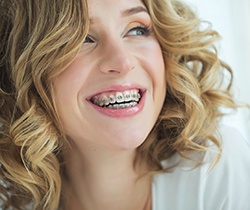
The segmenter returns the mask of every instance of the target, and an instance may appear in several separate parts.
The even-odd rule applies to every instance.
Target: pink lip
[[[141,86],[137,85],[133,85],[128,84],[124,85],[113,85],[103,89],[97,92],[95,92],[95,93],[88,97],[87,96],[87,100],[90,100],[93,96],[98,95],[102,93],[109,92],[122,92],[128,90],[135,89],[139,89],[141,93],[145,92],[146,89]]]
[[[107,116],[115,118],[131,117],[136,115],[137,114],[142,111],[145,103],[146,93],[145,95],[146,89],[141,87],[142,86],[134,85],[112,85],[107,88],[103,89],[100,91],[95,93],[88,97],[87,96],[87,100],[92,107],[100,113]],[[96,105],[91,102],[90,99],[94,96],[102,93],[114,91],[115,92],[122,92],[131,89],[139,89],[142,95],[140,101],[136,106],[128,108],[121,109],[117,109],[103,108]]]

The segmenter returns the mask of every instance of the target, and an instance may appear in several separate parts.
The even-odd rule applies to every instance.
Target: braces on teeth
[[[95,96],[91,101],[93,101],[91,102],[101,107],[115,109],[120,109],[133,107],[137,105],[141,97],[141,95],[138,90],[132,90],[128,91],[120,92],[113,93],[108,96],[105,94],[102,95],[98,97],[99,96]]]

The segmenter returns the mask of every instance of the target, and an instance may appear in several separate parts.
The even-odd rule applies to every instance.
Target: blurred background
[[[210,22],[215,30],[219,32],[222,38],[218,46],[219,50],[218,51],[221,59],[231,66],[233,70],[235,79],[233,91],[237,101],[250,103],[250,0],[211,0],[207,1],[201,0],[182,0],[185,2],[196,12],[199,18]],[[241,131],[250,144],[250,111],[246,109],[240,109],[236,112],[231,114],[223,120],[224,123],[234,127]]]

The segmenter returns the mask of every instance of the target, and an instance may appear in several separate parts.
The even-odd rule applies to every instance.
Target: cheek
[[[55,99],[55,106],[57,110],[59,117],[63,124],[65,124],[65,120],[66,122],[67,116],[73,114],[76,110],[72,109],[77,106],[77,99],[79,91],[81,88],[83,82],[82,81],[81,73],[80,72],[77,63],[72,63],[68,68],[53,80],[53,88]]]
[[[140,59],[141,64],[146,71],[150,80],[152,81],[153,89],[159,92],[159,91],[163,91],[163,95],[165,90],[166,85],[165,68],[165,64],[161,48],[158,42],[155,38],[153,38],[145,44],[138,46],[137,50],[139,57],[140,55],[139,61]]]
[[[148,69],[148,73],[149,73],[151,78],[153,81],[153,83],[154,87],[163,88],[167,87],[166,86],[165,71],[165,64],[161,48],[157,41],[154,41],[149,44],[143,49],[142,48],[142,52],[145,52],[142,55],[142,59],[144,59],[145,63],[145,68]]]
[[[72,101],[77,100],[77,96],[85,83],[88,81],[89,68],[83,63],[87,63],[82,61],[81,57],[77,57],[67,68],[67,69],[54,79],[53,84],[54,89],[57,97],[58,102],[63,103],[62,105],[58,104],[62,106],[68,100],[72,102]]]
[[[58,79],[60,82],[70,86],[75,84],[79,84],[80,82],[80,80],[84,80],[84,77],[85,79],[87,75],[86,74],[87,71],[85,70],[87,69],[85,64],[84,63],[81,59],[82,58],[76,58],[73,62],[62,74],[58,76]]]
[[[161,49],[157,41],[157,43],[152,44],[149,54],[147,56],[148,61],[150,62],[149,66],[151,67],[150,76],[152,78],[154,94],[154,101],[156,102],[157,106],[160,106],[161,107],[165,98],[166,90],[166,80],[165,65],[164,58]]]
[[[156,71],[160,73],[164,73],[164,62],[163,58],[162,51],[159,44],[156,40],[153,39],[145,45],[139,47],[141,48],[137,49],[140,53],[140,57],[152,67],[153,67],[154,71]]]

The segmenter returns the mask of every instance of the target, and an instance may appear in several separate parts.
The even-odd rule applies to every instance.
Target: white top
[[[190,169],[190,162],[187,161],[178,166],[171,173],[163,173],[155,176],[153,180],[152,192],[153,196],[153,210],[250,210],[250,149],[245,140],[240,133],[233,128],[227,127],[221,127],[221,133],[223,146],[223,150],[221,158],[217,165],[210,172],[212,153],[208,151],[202,160],[209,162],[195,169]],[[170,160],[164,161],[163,164],[165,167],[170,165],[179,160],[181,158],[177,155]]]

